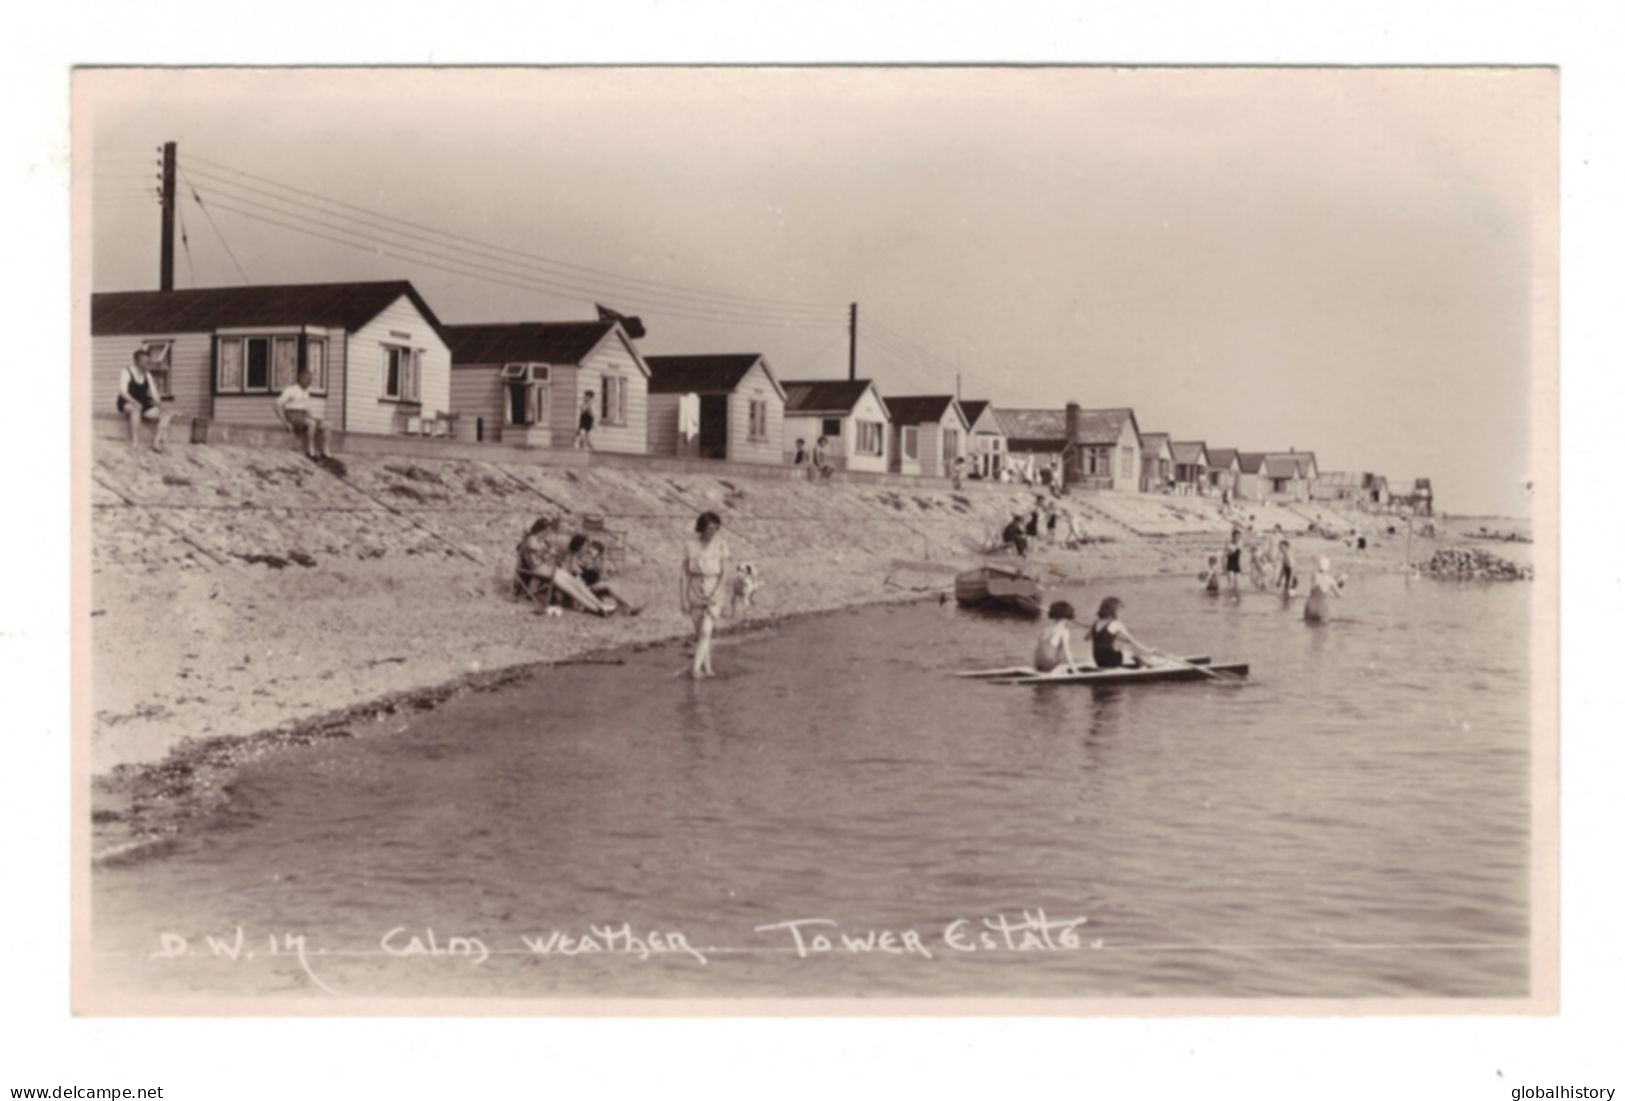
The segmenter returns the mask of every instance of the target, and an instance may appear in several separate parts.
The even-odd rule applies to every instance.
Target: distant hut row
[[[1376,474],[1321,474],[1312,451],[1248,452],[1141,431],[1131,408],[998,408],[986,400],[961,401],[952,395],[883,395],[871,379],[780,380],[762,352],[646,356],[638,349],[642,323],[601,308],[599,320],[444,324],[411,283],[405,280],[98,293],[91,302],[93,398],[97,410],[109,411],[134,349],[146,350],[164,402],[179,416],[275,427],[273,400],[302,371],[310,371],[314,412],[342,433],[435,436],[531,448],[571,447],[582,410],[594,413],[593,449],[606,452],[777,465],[823,438],[827,460],[838,469],[916,476],[1035,479],[1041,470],[1062,485],[1093,490],[1230,496],[1261,501],[1338,501],[1376,508],[1404,502],[1420,512],[1432,504],[1426,478],[1398,490]]]

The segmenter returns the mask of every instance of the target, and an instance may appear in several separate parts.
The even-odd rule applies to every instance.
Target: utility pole
[[[162,151],[161,189],[162,206],[161,231],[160,291],[172,291],[174,287],[174,234],[176,214],[176,142],[165,142]]]
[[[955,390],[955,401],[962,400],[962,373],[960,359],[960,350],[956,345],[956,367]]]
[[[855,302],[850,304],[849,317],[849,380],[856,381],[857,332],[858,318],[858,306]]]

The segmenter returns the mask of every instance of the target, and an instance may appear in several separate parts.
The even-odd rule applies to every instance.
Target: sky
[[[848,368],[847,304],[858,303],[858,371],[890,395],[952,392],[1014,406],[1133,406],[1141,429],[1243,450],[1315,450],[1321,468],[1432,478],[1440,508],[1459,514],[1527,515],[1536,348],[1546,339],[1533,312],[1550,267],[1556,154],[1556,74],[1546,69],[1097,68],[895,68],[82,70],[75,75],[75,198],[90,215],[91,286],[98,291],[157,287],[160,215],[150,189],[157,145],[178,142],[185,244],[177,246],[176,286],[410,278],[445,322],[584,319],[601,303],[645,319],[644,353],[764,352],[780,378],[843,378]]]

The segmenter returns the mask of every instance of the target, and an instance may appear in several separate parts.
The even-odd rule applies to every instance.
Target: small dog
[[[754,604],[754,598],[762,583],[753,564],[746,562],[737,566],[732,583],[731,598],[731,615],[738,617],[749,612]]]

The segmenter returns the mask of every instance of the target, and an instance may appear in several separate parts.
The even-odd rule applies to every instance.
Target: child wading
[[[1074,672],[1078,667],[1070,646],[1070,625],[1076,622],[1075,612],[1071,604],[1064,601],[1058,601],[1050,605],[1048,612],[1049,623],[1043,628],[1035,650],[1033,665],[1038,672]]]
[[[1207,569],[1199,575],[1198,580],[1203,585],[1204,591],[1217,596],[1221,591],[1219,560],[1216,556],[1210,555],[1207,560]]]

